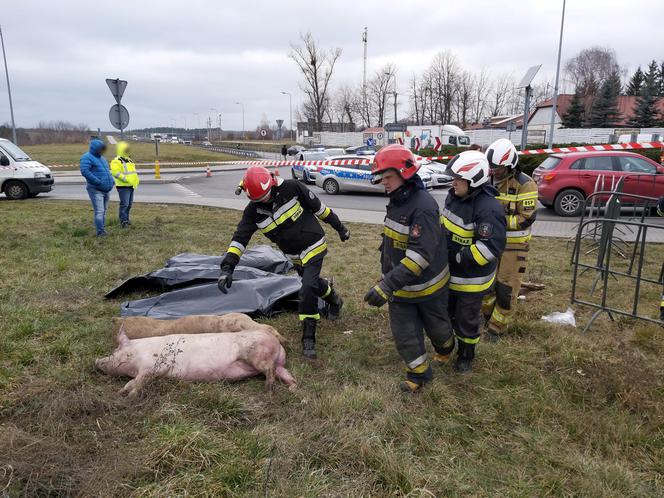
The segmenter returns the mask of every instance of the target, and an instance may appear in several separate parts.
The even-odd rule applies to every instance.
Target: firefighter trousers
[[[482,304],[482,313],[488,321],[488,329],[497,334],[503,334],[509,326],[514,314],[519,294],[520,286],[526,270],[528,257],[528,249],[511,249],[507,248],[503,253],[499,263],[496,283],[492,291],[484,297]]]
[[[451,326],[447,308],[448,296],[448,290],[446,286],[440,293],[424,301],[414,302],[393,301],[389,303],[389,311],[390,325],[396,348],[400,356],[406,364],[407,376],[409,380],[420,384],[432,379],[432,375],[427,356],[424,337],[425,332],[437,352],[443,352],[453,344]]]
[[[480,336],[481,310],[483,295],[482,293],[468,293],[451,291],[449,296],[448,307],[453,330],[458,343],[458,356],[462,358],[472,360],[474,357],[475,346],[479,341]]]
[[[323,263],[323,257],[318,260],[308,263],[304,266],[296,265],[295,268],[302,281],[302,285],[299,292],[298,297],[299,301],[298,305],[299,319],[303,320],[307,318],[320,319],[318,304],[318,298],[326,299],[332,296],[333,290],[327,281],[320,277]]]

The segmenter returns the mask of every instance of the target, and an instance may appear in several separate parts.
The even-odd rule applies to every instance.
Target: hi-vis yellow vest
[[[121,187],[137,187],[139,183],[139,179],[136,170],[135,165],[131,159],[119,156],[116,156],[111,162],[110,166],[111,168],[111,172],[114,178],[116,186]]]

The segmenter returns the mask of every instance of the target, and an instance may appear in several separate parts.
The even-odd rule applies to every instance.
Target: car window
[[[656,174],[656,167],[650,163],[644,160],[639,158],[629,157],[619,157],[619,163],[622,171],[634,173]]]
[[[547,170],[551,170],[553,169],[559,164],[562,159],[558,157],[555,157],[551,156],[547,158],[539,165],[540,170],[541,169]]]
[[[614,171],[613,165],[612,156],[593,156],[582,159],[576,162],[572,165],[571,169],[582,169],[588,171]]]

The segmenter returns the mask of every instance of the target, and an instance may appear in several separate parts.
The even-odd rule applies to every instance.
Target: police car
[[[344,149],[326,149],[321,147],[316,149],[304,150],[300,150],[295,156],[289,159],[306,162],[307,161],[320,161],[329,159],[329,157],[338,154],[344,154]],[[293,165],[291,168],[291,174],[293,179],[301,180],[306,183],[313,183],[315,180],[317,172],[319,168],[316,164],[306,164],[302,165]]]
[[[327,158],[331,161],[338,160],[348,160],[349,164],[337,165],[327,165],[319,166],[315,179],[316,185],[321,188],[327,193],[332,195],[344,192],[371,192],[384,193],[384,187],[380,184],[372,185],[371,178],[371,169],[374,156],[358,155],[353,156],[349,155]],[[432,178],[430,173],[426,170],[418,171],[418,175],[422,180],[427,189],[432,188]],[[354,160],[358,160],[358,164],[352,164]]]

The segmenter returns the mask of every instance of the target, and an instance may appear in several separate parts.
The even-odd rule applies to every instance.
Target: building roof
[[[618,110],[620,117],[617,121],[616,125],[626,125],[634,115],[634,108],[636,104],[637,96],[620,95],[618,98]],[[567,112],[570,106],[574,94],[558,94],[556,109],[558,116],[562,118]],[[540,109],[544,108],[548,108],[552,106],[552,100],[548,99],[537,105],[535,112]],[[664,115],[664,98],[659,98],[656,106],[660,114]],[[590,98],[587,97],[584,103],[586,107],[590,105]]]
[[[384,128],[382,127],[370,127],[372,128],[367,128],[363,130],[362,129],[363,133],[382,133],[384,132]]]

